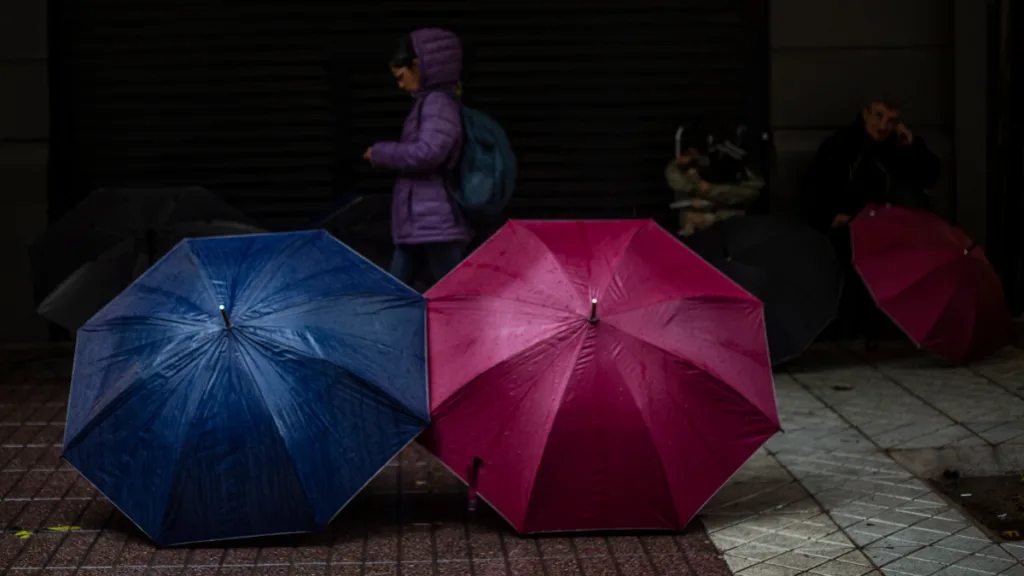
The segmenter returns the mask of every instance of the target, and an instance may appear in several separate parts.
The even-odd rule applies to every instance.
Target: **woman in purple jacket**
[[[456,167],[463,142],[459,104],[454,99],[461,73],[462,61],[461,41],[454,33],[439,29],[419,29],[402,39],[390,65],[399,87],[412,95],[415,100],[413,108],[405,120],[400,140],[396,142],[377,142],[363,156],[376,166],[398,171],[392,199],[392,234],[395,248],[390,273],[410,286],[424,264],[433,284],[461,261],[472,233],[448,192],[443,175]]]

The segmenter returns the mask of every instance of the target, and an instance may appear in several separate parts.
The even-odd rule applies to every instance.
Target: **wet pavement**
[[[158,549],[59,457],[71,366],[71,350],[65,347],[11,349],[0,354],[0,576],[151,576],[321,576],[568,575],[595,576],[718,576],[732,573],[698,522],[679,534],[520,538],[496,514],[485,508],[469,514],[464,485],[415,444],[393,462],[340,514],[327,533],[232,543],[228,546]]]

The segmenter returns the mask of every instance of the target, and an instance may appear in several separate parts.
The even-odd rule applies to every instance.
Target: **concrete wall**
[[[957,222],[977,243],[986,244],[988,165],[988,87],[989,13],[995,2],[981,0],[954,0],[954,45],[953,70],[955,83],[954,94],[954,153],[956,160],[955,189]]]
[[[772,211],[785,213],[795,210],[799,183],[820,141],[838,128],[851,122],[867,100],[882,93],[901,103],[906,124],[923,137],[944,162],[942,183],[932,194],[937,209],[945,216],[953,215],[952,129],[953,125],[953,0],[771,0],[772,99],[771,116],[778,156],[777,179],[772,191]]]
[[[35,316],[30,271],[26,248],[29,242],[45,229],[47,204],[48,105],[46,21],[46,2],[42,0],[10,0],[2,3],[0,22],[0,271],[0,344],[46,340],[48,335],[45,323]]]

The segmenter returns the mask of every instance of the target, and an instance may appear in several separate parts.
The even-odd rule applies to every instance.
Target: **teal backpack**
[[[505,209],[514,193],[517,175],[517,161],[505,132],[497,122],[485,113],[461,104],[455,96],[448,92],[441,92],[456,102],[460,108],[463,142],[457,166],[446,177],[447,189],[468,219],[492,217],[500,215]],[[429,94],[420,101],[417,119],[417,130],[422,122],[422,106]]]

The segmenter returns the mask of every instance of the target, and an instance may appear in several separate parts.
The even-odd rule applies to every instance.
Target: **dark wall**
[[[989,79],[990,108],[989,179],[987,200],[988,216],[987,255],[1002,277],[1008,301],[1015,314],[1024,313],[1024,183],[1024,64],[1024,5],[1004,0],[991,3],[990,22]]]
[[[392,1],[372,3],[306,0],[290,3],[267,0],[57,0],[54,21],[64,45],[55,64],[57,82],[55,168],[54,205],[70,206],[97,186],[200,184],[223,194],[229,201],[275,228],[293,227],[323,210],[336,198],[351,190],[387,201],[392,176],[368,167],[359,157],[374,140],[395,138],[411,102],[394,88],[386,63],[397,36],[419,26],[450,27],[463,37],[467,53],[466,100],[504,123],[521,162],[521,179],[512,212],[525,217],[666,216],[670,195],[661,174],[672,154],[674,128],[687,117],[707,115],[765,126],[767,3],[748,0],[636,0],[632,2],[469,0],[425,3]]]

